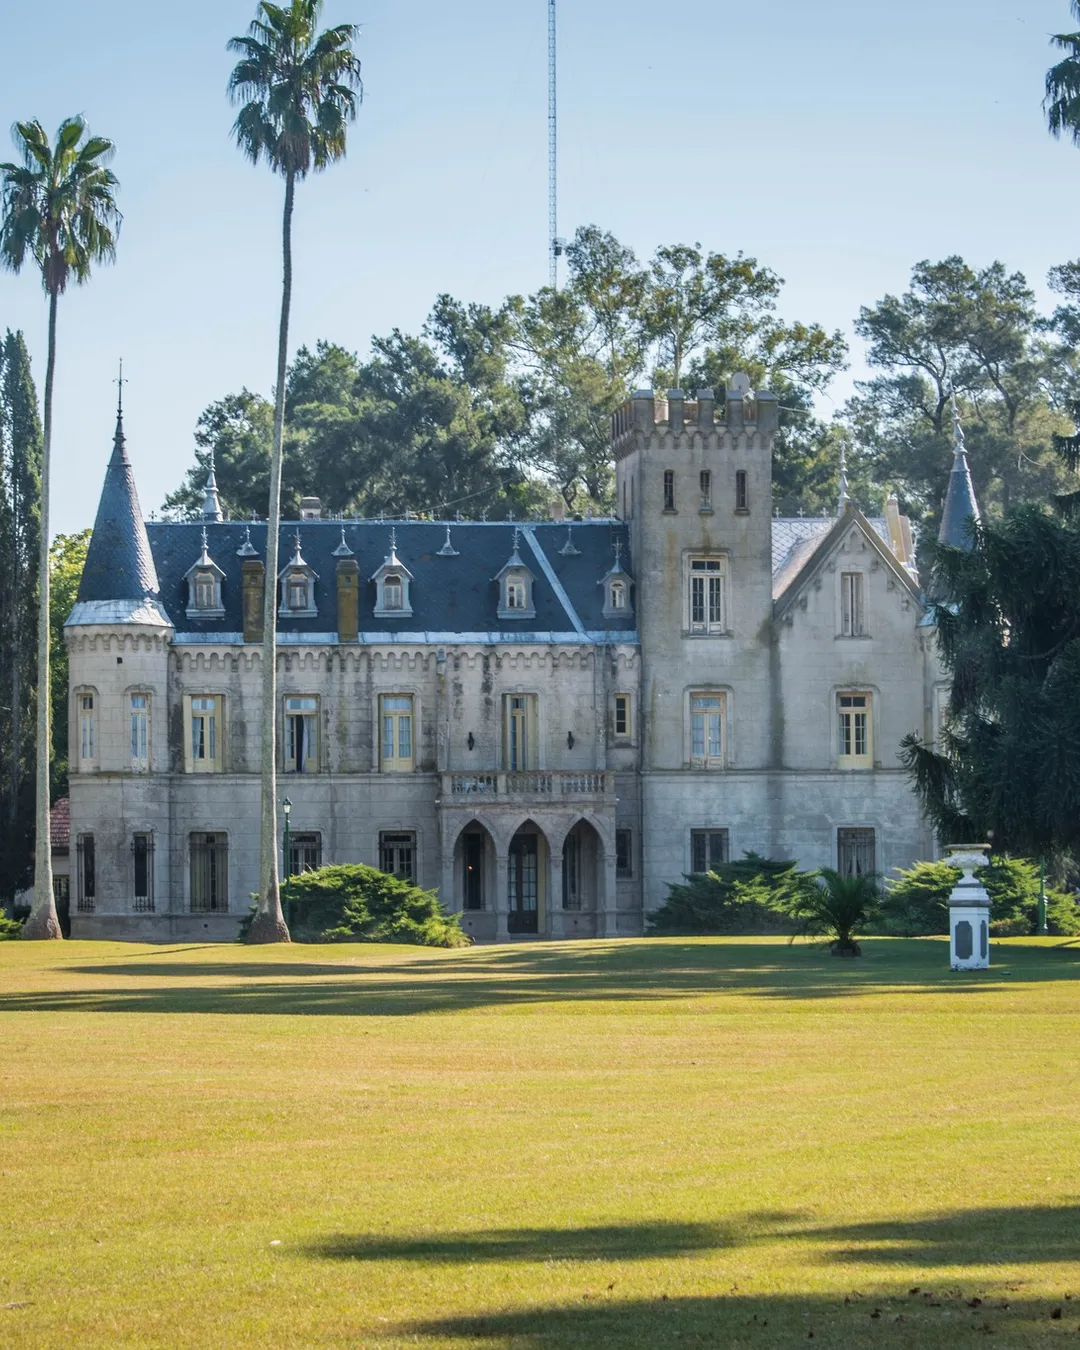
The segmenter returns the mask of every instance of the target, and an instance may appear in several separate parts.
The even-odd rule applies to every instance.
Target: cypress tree
[[[4,624],[0,640],[0,684],[5,753],[2,772],[3,884],[9,896],[28,882],[32,860],[34,800],[34,675],[37,633],[38,552],[40,535],[40,483],[42,440],[36,393],[23,334],[8,331],[0,347],[0,546],[0,611]]]

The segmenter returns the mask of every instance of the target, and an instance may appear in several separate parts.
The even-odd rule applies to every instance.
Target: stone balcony
[[[473,801],[513,804],[527,802],[553,806],[595,803],[599,805],[614,795],[614,775],[605,771],[574,771],[530,770],[526,771],[450,772],[442,774],[442,802],[444,806],[467,806]]]

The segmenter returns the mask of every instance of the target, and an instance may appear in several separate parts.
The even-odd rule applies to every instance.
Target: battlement
[[[774,433],[778,424],[778,398],[771,390],[751,391],[748,376],[737,374],[719,402],[713,390],[699,390],[692,400],[681,390],[669,390],[666,397],[657,398],[652,390],[639,390],[613,413],[611,424],[611,439],[615,459],[621,458],[639,443],[637,433],[649,436],[713,435],[735,435],[757,431],[766,436]]]

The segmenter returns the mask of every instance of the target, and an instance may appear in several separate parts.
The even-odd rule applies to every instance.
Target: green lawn
[[[943,941],[870,940],[856,962],[776,939],[599,942],[437,951],[383,947],[139,947],[116,944],[0,944],[0,1344],[7,1346],[641,1347],[905,1346],[954,1350],[986,1334],[999,1349],[1062,1337],[1080,1343],[1080,942],[998,942],[990,973],[951,974]]]

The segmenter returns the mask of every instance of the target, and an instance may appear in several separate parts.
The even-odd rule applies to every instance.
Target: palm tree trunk
[[[280,320],[264,584],[262,674],[260,893],[256,912],[246,939],[251,943],[289,942],[290,936],[280,902],[277,844],[276,731],[277,693],[276,666],[276,629],[278,578],[278,549],[288,335],[292,280],[291,228],[294,194],[294,176],[287,173],[283,223],[283,288]]]
[[[49,579],[49,526],[52,405],[56,347],[57,293],[50,290],[47,370],[45,380],[40,508],[38,639],[37,662],[37,702],[35,848],[34,894],[31,912],[24,926],[23,937],[29,939],[60,939],[62,935],[54,903],[51,860],[50,801],[50,596]]]

